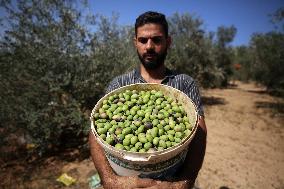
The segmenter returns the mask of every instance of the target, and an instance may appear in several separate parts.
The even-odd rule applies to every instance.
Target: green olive
[[[168,125],[164,126],[164,130],[167,131],[171,130],[170,129],[170,127],[171,126]]]
[[[152,143],[150,142],[146,142],[144,145],[144,149],[147,151],[148,150],[152,147]]]
[[[140,149],[144,146],[143,145],[141,142],[137,142],[135,145],[136,150],[137,149]]]
[[[125,150],[130,151],[131,147],[130,149],[130,146],[124,146]]]
[[[138,151],[141,153],[145,153],[147,151],[143,148]]]
[[[145,126],[143,125],[141,125],[137,130],[137,134],[144,132],[144,130]]]
[[[128,138],[124,138],[123,143],[124,146],[126,146],[130,145],[130,139]]]
[[[172,97],[164,95],[162,91],[156,90],[147,91],[143,90],[140,91],[128,89],[120,93],[114,94],[103,100],[102,104],[94,114],[93,118],[96,130],[102,140],[118,149],[126,150],[132,152],[143,152],[141,153],[160,151],[169,148],[178,144],[182,141],[182,139],[190,135],[193,126],[188,117],[181,103],[174,100]]]
[[[176,138],[182,138],[182,134],[183,136],[182,132],[176,132],[175,135]]]
[[[122,130],[122,134],[126,135],[131,133],[132,131],[133,130],[129,127],[127,127]]]
[[[162,140],[167,141],[168,139],[168,135],[162,135],[161,137],[160,135],[160,140]]]
[[[159,120],[158,119],[154,119],[152,122],[153,126],[157,126],[159,124]]]
[[[135,135],[131,134],[128,134],[124,137],[130,139]]]
[[[108,131],[112,126],[109,122],[108,122],[104,124],[104,128]]]
[[[151,130],[151,134],[153,138],[157,137],[158,135],[159,129],[157,127],[153,127]]]
[[[128,115],[127,120],[132,121],[133,119],[133,115],[131,114],[132,115]]]
[[[159,142],[160,139],[157,137],[156,136],[153,140],[153,144],[156,146],[158,146]]]
[[[119,150],[123,150],[124,148],[124,146],[122,144],[118,143],[115,145],[115,148]]]
[[[147,141],[146,134],[144,133],[139,133],[138,138],[138,140],[142,143],[146,143]]]
[[[131,144],[134,145],[138,142],[138,137],[137,136],[133,136],[132,138],[131,136]]]
[[[132,147],[130,150],[130,152],[137,152],[137,148],[136,147]]]
[[[105,128],[98,128],[97,131],[99,135],[104,134],[108,133],[107,132],[107,129]]]
[[[147,141],[151,142],[152,143],[153,142],[153,138],[151,134],[146,134],[146,137]]]
[[[166,145],[168,149],[169,148],[172,146],[172,142],[170,141],[166,141]]]
[[[107,136],[106,139],[105,139],[108,144],[112,145],[114,142],[114,138],[110,135],[111,136]]]
[[[164,129],[162,127],[160,130],[159,128],[158,135],[161,136],[164,134]]]
[[[164,149],[168,146],[166,146],[166,142],[163,140],[159,140],[159,147],[163,147]]]
[[[175,140],[173,135],[169,134],[168,135],[168,140],[172,142]]]
[[[175,140],[176,143],[180,143],[181,141],[181,139],[176,137]]]
[[[101,134],[100,137],[101,139],[106,140],[106,135],[105,134]]]

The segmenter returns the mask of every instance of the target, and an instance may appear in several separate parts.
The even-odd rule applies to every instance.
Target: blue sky
[[[133,25],[137,16],[146,11],[152,10],[163,13],[167,16],[170,16],[177,12],[180,14],[187,13],[193,14],[204,21],[204,29],[207,31],[217,31],[218,26],[229,26],[234,25],[237,29],[237,33],[233,42],[232,45],[248,45],[251,35],[256,32],[264,33],[275,29],[273,25],[270,21],[270,17],[267,15],[274,13],[279,8],[284,6],[284,0],[174,0],[118,0],[89,0],[89,11],[95,14],[101,14],[108,17],[114,12],[119,14],[119,18],[118,23],[122,25]],[[1,8],[0,11],[1,18],[5,14]],[[0,28],[0,33],[3,33],[4,28]],[[281,24],[284,24],[283,20]]]
[[[284,0],[194,0],[141,0],[90,0],[90,10],[94,13],[98,13],[109,17],[114,12],[119,14],[119,24],[133,25],[137,16],[145,11],[152,10],[163,13],[167,16],[171,16],[173,13],[177,12],[181,14],[187,12],[191,14],[194,14],[203,20],[206,31],[216,31],[218,26],[229,26],[234,25],[238,30],[235,39],[231,45],[248,45],[251,34],[257,32],[267,32],[273,30],[274,26],[270,22],[270,18],[268,15],[275,12],[279,8],[284,6]]]

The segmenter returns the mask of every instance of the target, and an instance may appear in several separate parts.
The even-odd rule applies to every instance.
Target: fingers
[[[189,184],[190,183],[188,183],[184,181],[175,182],[171,182],[163,181],[164,182],[160,182],[155,185],[148,187],[144,187],[134,188],[137,189],[187,189],[191,188]]]
[[[139,187],[142,188],[149,187],[153,186],[157,184],[157,181],[153,180],[154,179],[142,178],[144,179],[136,177],[135,180],[136,178],[136,182],[138,189]]]
[[[137,189],[172,189],[170,185],[172,185],[168,182],[160,182],[156,184],[148,187],[144,187],[134,188]]]

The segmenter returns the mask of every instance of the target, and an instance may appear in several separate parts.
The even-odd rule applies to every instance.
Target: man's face
[[[142,26],[137,28],[137,35],[134,41],[137,51],[140,60],[146,69],[152,69],[152,70],[157,68],[163,64],[167,54],[167,50],[170,45],[171,41],[170,37],[166,38],[165,34],[161,25],[157,24],[146,24]]]

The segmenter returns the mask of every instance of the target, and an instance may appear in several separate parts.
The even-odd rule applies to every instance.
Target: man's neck
[[[154,70],[152,70],[146,69],[141,63],[140,66],[141,75],[147,83],[161,83],[164,78],[165,78],[166,72],[166,67],[163,65],[162,65],[156,69]]]

